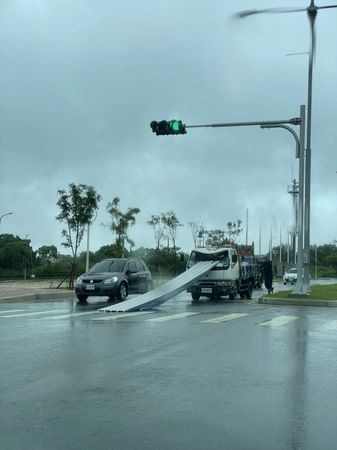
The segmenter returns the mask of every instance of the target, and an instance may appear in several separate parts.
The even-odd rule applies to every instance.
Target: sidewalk
[[[57,288],[58,282],[56,281],[39,281],[21,280],[23,281],[4,282],[0,282],[0,302],[26,300],[30,301],[37,300],[42,300],[70,299],[75,298],[74,291],[67,289],[64,287]]]

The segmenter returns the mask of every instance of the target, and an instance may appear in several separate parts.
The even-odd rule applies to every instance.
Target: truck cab
[[[218,300],[223,296],[228,295],[230,299],[234,300],[240,289],[240,265],[238,259],[238,255],[235,247],[228,246],[220,248],[208,247],[202,247],[192,250],[187,263],[187,270],[195,264],[201,261],[219,261],[217,265],[204,275],[194,284],[186,292],[190,292],[193,300],[196,301],[202,296]]]

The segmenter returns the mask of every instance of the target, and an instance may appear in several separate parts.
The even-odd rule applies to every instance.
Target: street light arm
[[[3,218],[3,217],[13,214],[13,212],[8,212],[10,213],[6,213],[0,216],[0,225],[1,227],[1,222]]]
[[[8,215],[10,215],[14,213],[12,212],[8,212],[10,213],[6,213],[0,216],[0,220],[1,222],[2,218]]]
[[[269,126],[275,126],[284,124],[299,125],[301,124],[301,120],[299,117],[283,120],[265,121],[243,122],[239,122],[217,123],[213,124],[193,125],[185,125],[185,128],[190,128],[211,127],[229,127],[252,126],[260,126],[264,125]]]
[[[298,136],[296,132],[290,127],[286,125],[280,124],[278,125],[262,125],[259,127],[263,129],[268,128],[283,128],[287,130],[294,136],[296,143],[296,152],[295,156],[296,158],[300,158],[300,141]]]

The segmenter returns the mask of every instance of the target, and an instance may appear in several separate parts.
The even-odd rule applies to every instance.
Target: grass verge
[[[333,300],[337,301],[337,284],[332,284],[330,285],[317,285],[311,286],[311,291],[307,298],[314,300]],[[291,299],[292,297],[291,295],[292,291],[287,291],[277,292],[272,294],[268,294],[267,297],[272,298],[282,298]]]

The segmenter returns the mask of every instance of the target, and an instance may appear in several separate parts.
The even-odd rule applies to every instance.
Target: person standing
[[[273,290],[274,290],[272,285],[273,281],[273,273],[272,262],[268,260],[266,260],[264,266],[264,282],[265,286],[269,293],[273,292]]]

